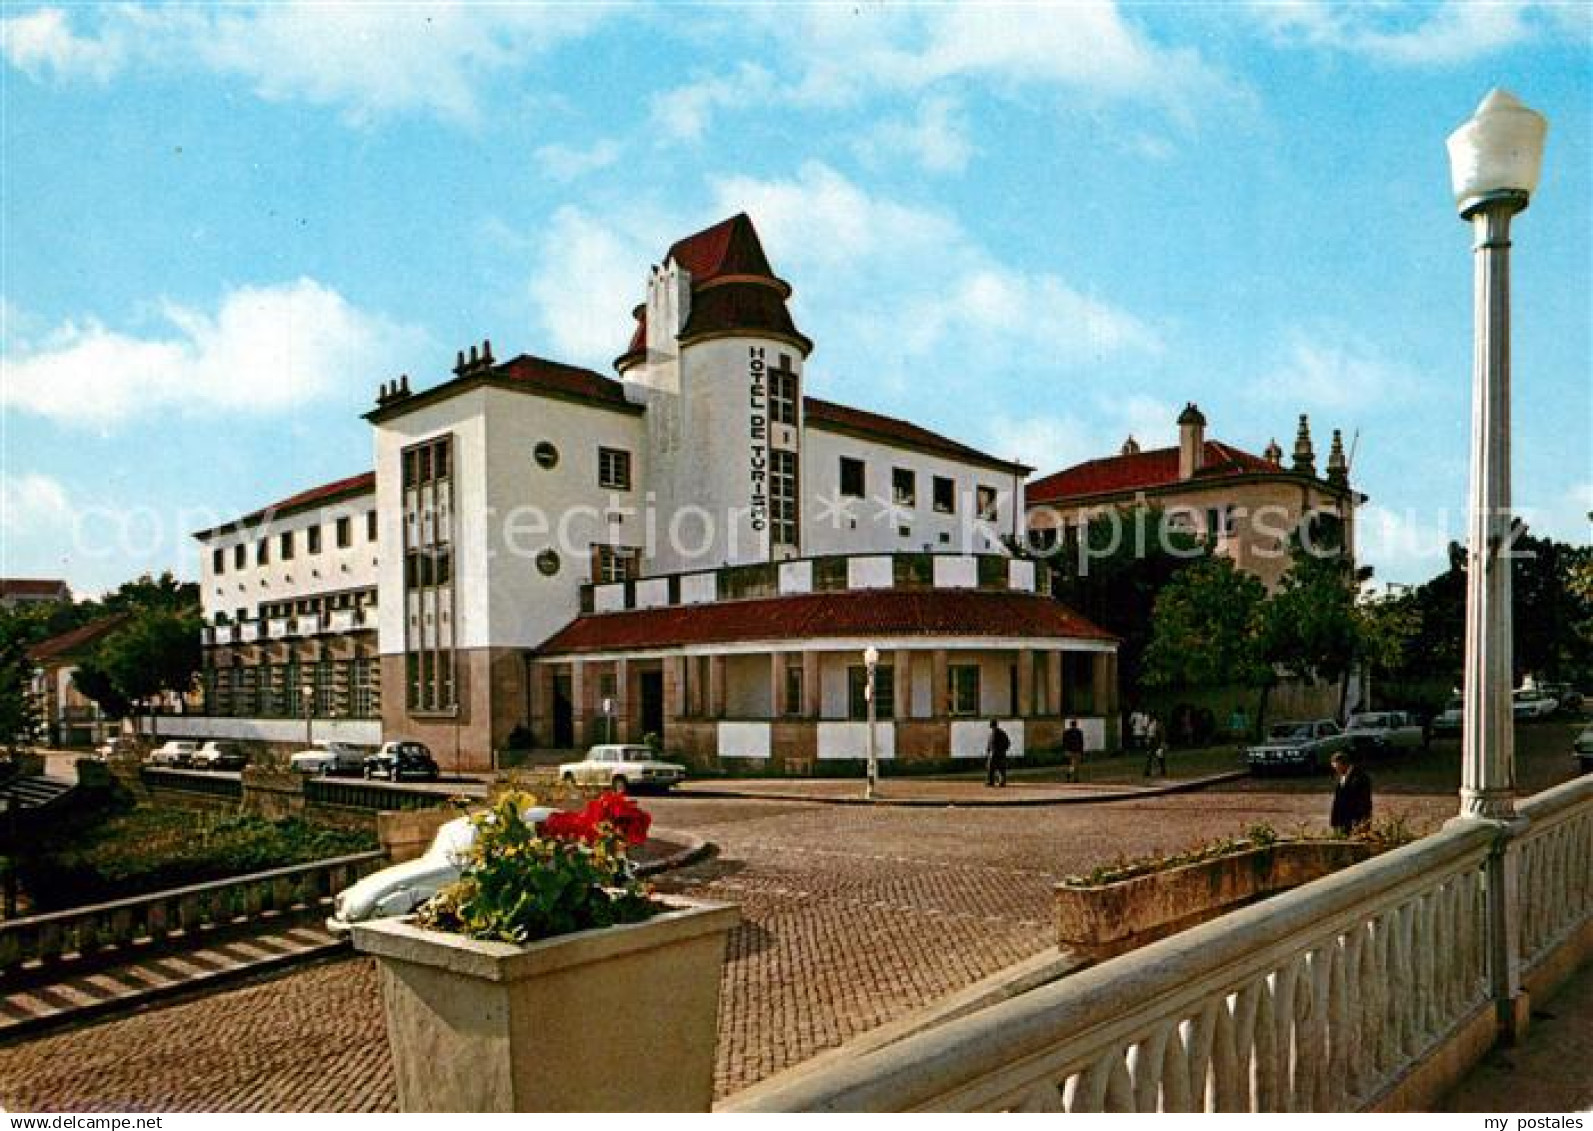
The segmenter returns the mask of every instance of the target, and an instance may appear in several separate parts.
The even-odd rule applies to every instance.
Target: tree
[[[88,664],[91,670],[104,675],[113,689],[131,704],[149,706],[154,698],[165,692],[187,694],[202,664],[201,621],[197,608],[178,611],[154,609],[137,613],[122,627],[101,641]]]
[[[26,644],[20,639],[0,640],[0,743],[10,754],[28,746],[36,739],[40,720],[39,710],[33,687],[33,666],[28,657]]]
[[[1370,572],[1355,568],[1352,559],[1337,546],[1299,544],[1294,547],[1292,565],[1264,608],[1264,649],[1268,660],[1287,675],[1308,684],[1321,680],[1340,684],[1340,715],[1346,698],[1349,675],[1368,650],[1368,626],[1358,606],[1357,591]]]
[[[1236,685],[1266,689],[1274,678],[1265,650],[1264,615],[1267,599],[1264,585],[1258,578],[1237,568],[1229,558],[1211,557],[1194,562],[1177,573],[1155,599],[1150,640],[1144,655],[1144,681],[1148,686],[1166,688]]]
[[[1143,679],[1145,653],[1152,638],[1153,616],[1157,596],[1178,573],[1205,557],[1207,551],[1193,535],[1170,527],[1161,508],[1144,507],[1100,515],[1083,526],[1069,526],[1059,543],[1046,547],[1041,561],[1051,571],[1053,596],[1121,639],[1118,655],[1120,680],[1125,687],[1137,687]]]
[[[107,718],[118,720],[128,717],[132,712],[132,704],[116,685],[108,673],[92,660],[88,660],[78,666],[72,675],[73,684],[79,692],[97,704]]]

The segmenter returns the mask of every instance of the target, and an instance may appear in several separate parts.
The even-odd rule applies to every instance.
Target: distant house
[[[1350,488],[1348,464],[1340,433],[1335,429],[1324,475],[1318,475],[1308,417],[1300,415],[1291,463],[1284,465],[1282,450],[1274,439],[1259,456],[1205,435],[1206,419],[1195,404],[1188,404],[1178,418],[1179,446],[1145,450],[1130,436],[1117,455],[1086,461],[1030,482],[1025,498],[1030,534],[1041,545],[1105,513],[1150,506],[1166,513],[1168,527],[1216,542],[1216,550],[1273,588],[1290,568],[1290,539],[1317,516],[1329,516],[1342,526],[1344,547],[1354,555],[1355,510],[1366,498]]]
[[[71,593],[67,583],[60,579],[0,578],[0,608],[9,609],[24,605],[71,601]]]
[[[40,642],[29,649],[29,657],[35,666],[34,690],[39,699],[41,719],[47,741],[54,746],[81,746],[97,744],[116,729],[116,724],[106,719],[97,704],[79,692],[72,679],[78,667],[98,643],[121,626],[130,614],[118,612]]]

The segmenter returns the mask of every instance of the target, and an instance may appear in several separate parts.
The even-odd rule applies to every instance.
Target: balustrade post
[[[1523,910],[1520,897],[1520,851],[1516,845],[1529,822],[1523,818],[1517,817],[1507,822],[1500,822],[1500,834],[1487,861],[1485,876],[1487,899],[1486,915],[1487,945],[1490,991],[1496,1005],[1502,1040],[1513,1045],[1526,1037],[1531,1011],[1530,998],[1522,983],[1521,972],[1522,961],[1519,926]]]

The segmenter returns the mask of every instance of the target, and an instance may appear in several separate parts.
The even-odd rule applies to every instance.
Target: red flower
[[[615,792],[605,792],[587,806],[586,813],[591,815],[594,824],[607,823],[628,845],[639,846],[645,842],[651,821],[651,816],[639,808],[629,796]]]
[[[589,818],[589,810],[577,813],[559,811],[551,814],[538,825],[538,831],[541,835],[555,839],[576,840],[591,842],[597,838],[596,824]]]

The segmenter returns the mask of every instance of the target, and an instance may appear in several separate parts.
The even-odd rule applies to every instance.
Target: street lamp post
[[[1463,686],[1461,817],[1508,820],[1514,813],[1514,761],[1511,576],[1509,228],[1513,216],[1526,208],[1538,181],[1547,122],[1506,91],[1495,89],[1483,101],[1474,115],[1448,137],[1452,184],[1460,217],[1472,224],[1474,236],[1474,305],[1475,331],[1467,573],[1468,588]]]
[[[876,647],[870,646],[863,652],[866,671],[865,693],[867,724],[866,754],[867,758],[867,780],[865,794],[865,799],[872,800],[876,797],[878,771],[876,741],[876,706],[875,683],[880,654]]]
[[[305,681],[300,688],[306,727],[306,747],[313,746],[312,728],[313,724],[313,707],[314,685]]]

